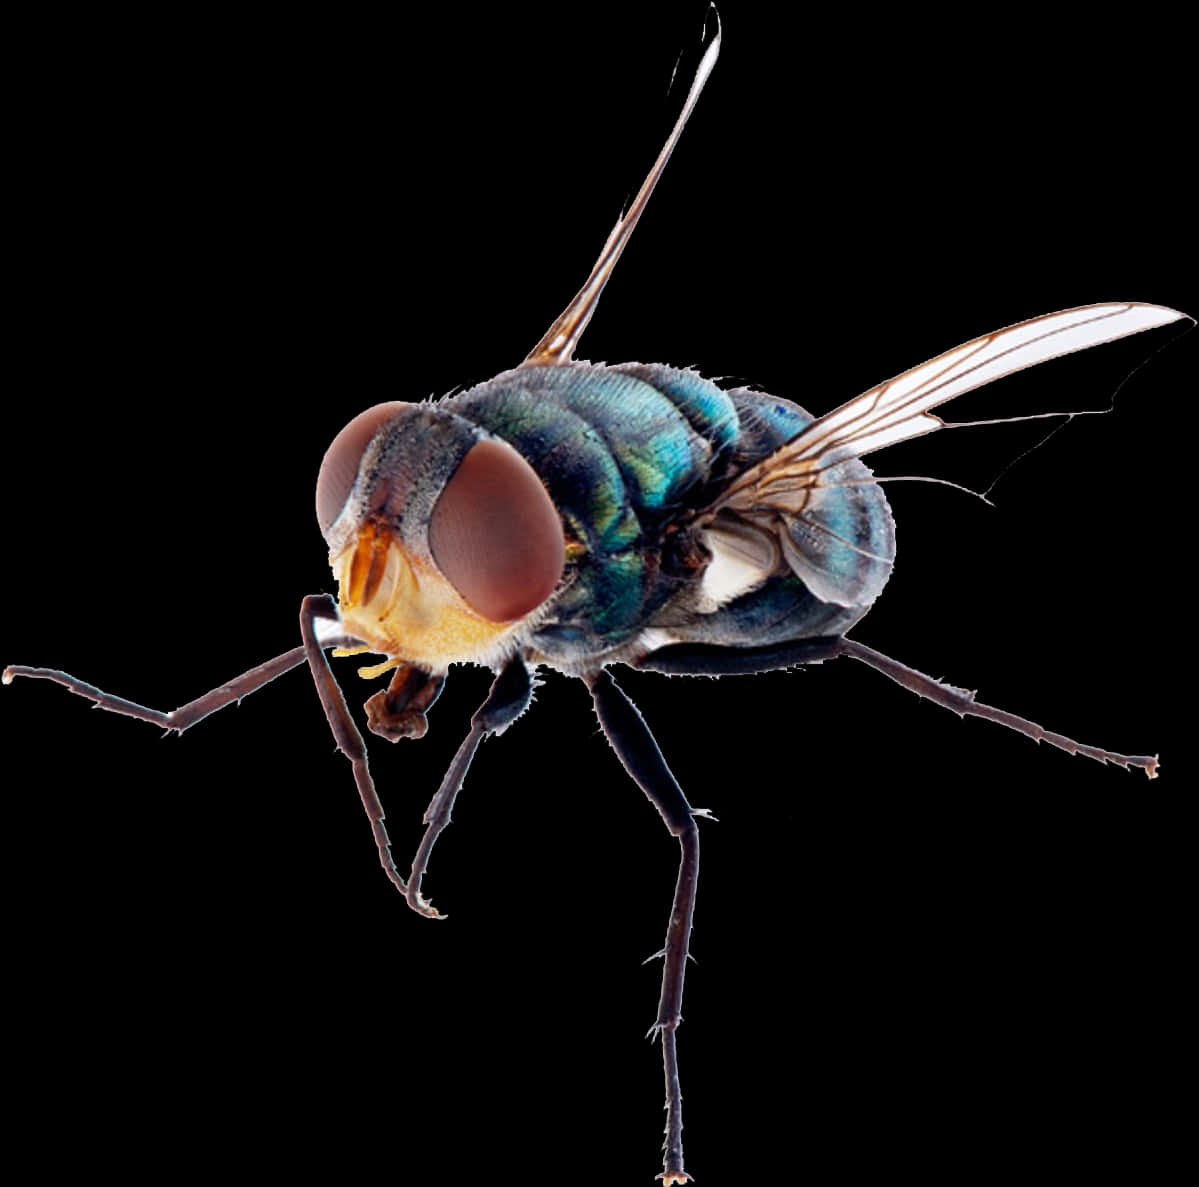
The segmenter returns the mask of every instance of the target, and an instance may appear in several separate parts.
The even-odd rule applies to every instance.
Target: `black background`
[[[27,69],[13,175],[16,318],[2,473],[8,542],[1,661],[59,666],[119,694],[167,709],[296,643],[299,598],[333,588],[310,499],[323,448],[361,407],[476,383],[520,360],[574,291],[666,133],[702,21],[702,4],[627,6],[426,16],[420,25],[333,15],[250,22],[200,9],[164,22],[33,27],[14,43]],[[1187,738],[1169,730],[1190,594],[1179,569],[1183,475],[1169,446],[1196,391],[1193,337],[1134,371],[1110,416],[1081,418],[1005,476],[990,507],[939,486],[892,484],[900,553],[894,578],[856,638],[1087,743],[1165,754],[1160,781],[1068,757],[985,723],[962,722],[850,662],[720,684],[621,672],[694,804],[710,809],[681,1045],[690,1169],[711,1185],[837,1166],[837,1177],[903,1167],[954,1180],[1017,1167],[1148,1166],[1178,1129],[1170,1078],[1178,1053]],[[379,873],[346,762],[335,753],[308,679],[300,671],[175,740],[31,682],[3,690],[11,1012],[31,1146],[50,1128],[59,1164],[157,1176],[159,1150],[186,1166],[363,1177],[647,1183],[657,1167],[661,1061],[643,1036],[654,1014],[661,943],[678,849],[601,742],[582,684],[549,674],[530,715],[482,750],[426,884],[446,923],[410,915]],[[1058,307],[1124,298],[1199,308],[1180,173],[1191,153],[1173,30],[1154,16],[939,21],[776,17],[772,6],[726,5],[723,58],[579,355],[687,364],[795,399],[816,413],[967,338]],[[421,813],[489,680],[475,669],[456,672],[421,742],[371,746],[400,864],[419,840]],[[1108,405],[1119,383],[1178,327],[1040,367],[948,409],[949,419]],[[941,434],[873,459],[879,474],[936,474],[981,487],[1046,431],[1042,422]],[[340,678],[354,706],[370,692],[344,660]]]

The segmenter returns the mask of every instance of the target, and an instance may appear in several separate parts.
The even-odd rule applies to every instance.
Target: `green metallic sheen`
[[[679,528],[692,512],[709,505],[735,474],[767,456],[809,424],[813,417],[791,402],[743,388],[726,391],[694,372],[655,364],[525,364],[445,401],[440,405],[512,444],[538,472],[563,520],[567,536],[565,585],[533,640],[543,651],[575,659],[620,647],[650,624],[676,626],[693,638],[756,645],[777,639],[838,633],[864,612],[885,579],[893,546],[891,521],[880,489],[859,484],[869,471],[854,461],[845,472],[859,483],[827,490],[811,518],[817,530],[798,523],[790,532],[802,552],[820,555],[822,568],[847,589],[857,583],[868,592],[859,605],[835,605],[817,600],[798,577],[784,572],[712,614],[698,616],[681,611],[675,624],[668,602],[697,579],[695,543]]]
[[[647,617],[673,593],[678,583],[663,579],[656,552],[660,527],[687,505],[688,494],[704,490],[720,449],[733,445],[739,420],[731,399],[715,385],[692,372],[629,365],[623,368],[573,364],[569,366],[523,366],[445,401],[443,406],[508,441],[529,460],[542,479],[565,522],[583,545],[583,555],[571,562],[567,588],[554,605],[557,624],[567,635],[573,632],[617,644],[644,626]],[[659,370],[669,373],[670,383],[652,383]]]

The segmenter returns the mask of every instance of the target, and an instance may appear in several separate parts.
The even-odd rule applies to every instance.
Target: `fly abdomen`
[[[776,533],[788,567],[820,602],[856,611],[838,629],[844,630],[874,602],[890,577],[895,552],[894,527],[889,505],[867,466],[854,457],[829,469],[820,485],[802,493],[789,514],[779,513]],[[738,410],[742,428],[735,468],[740,472],[764,458],[795,437],[814,420],[810,414],[790,401],[741,387],[728,393]]]

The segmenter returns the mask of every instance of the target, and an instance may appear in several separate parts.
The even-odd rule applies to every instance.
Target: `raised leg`
[[[450,822],[453,806],[480,742],[489,734],[501,732],[525,710],[531,700],[532,682],[525,662],[518,656],[513,658],[497,676],[484,703],[473,716],[470,732],[460,747],[424,815],[426,830],[413,862],[406,894],[409,906],[428,917],[443,918],[421,894],[421,882],[437,837]]]
[[[1032,721],[976,701],[973,692],[940,682],[847,637],[826,637],[757,648],[722,647],[717,645],[677,644],[664,647],[645,656],[633,666],[672,675],[716,675],[750,674],[821,661],[843,655],[865,663],[916,694],[963,716],[974,716],[994,721],[1037,741],[1043,741],[1070,754],[1079,754],[1100,762],[1144,769],[1149,778],[1157,777],[1158,756],[1126,755],[1086,745],[1048,730]]]
[[[693,810],[669,769],[643,717],[605,670],[588,679],[601,727],[622,764],[658,810],[671,833],[680,839],[681,858],[664,951],[665,964],[656,1024],[662,1040],[667,1116],[663,1172],[659,1177],[665,1185],[686,1183],[691,1180],[683,1168],[681,1091],[677,1057],[676,1032],[681,1019],[681,1007],[698,872],[699,840]]]
[[[254,692],[279,676],[304,662],[305,652],[304,647],[298,647],[260,665],[177,709],[166,712],[149,708],[107,693],[62,671],[52,669],[14,665],[5,668],[2,679],[4,684],[10,684],[15,677],[23,677],[48,680],[64,686],[73,693],[91,700],[97,708],[154,724],[164,729],[180,733],[212,713]]]

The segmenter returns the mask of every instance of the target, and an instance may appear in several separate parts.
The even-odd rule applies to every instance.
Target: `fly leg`
[[[664,950],[665,964],[655,1029],[661,1034],[665,1077],[667,1118],[662,1179],[664,1185],[687,1183],[691,1180],[683,1168],[681,1094],[675,1033],[681,1020],[681,1007],[698,872],[699,840],[693,810],[669,769],[649,729],[639,711],[603,669],[588,680],[598,717],[607,739],[626,770],[658,810],[670,832],[680,840],[681,858]]]
[[[453,805],[465,778],[479,744],[486,735],[501,732],[521,715],[530,702],[533,685],[528,669],[521,657],[515,656],[497,675],[483,704],[472,717],[470,732],[459,748],[437,791],[426,810],[423,820],[427,827],[414,859],[409,877],[406,895],[409,905],[422,914],[434,918],[444,918],[421,894],[421,882],[437,837],[450,822]]]
[[[1127,768],[1137,767],[1145,770],[1149,779],[1157,776],[1158,757],[1125,755],[1082,744],[1064,736],[1047,730],[1032,721],[975,701],[973,692],[939,682],[853,640],[844,638],[839,641],[843,646],[842,653],[869,665],[911,691],[962,716],[976,716],[999,723],[1039,742],[1043,741],[1070,754],[1080,754],[1103,763],[1111,763]]]
[[[390,880],[402,894],[407,894],[407,886],[395,866],[384,821],[384,813],[369,770],[363,737],[354,722],[316,634],[315,620],[319,618],[337,618],[336,608],[331,596],[325,595],[306,595],[301,604],[300,625],[303,642],[302,654],[307,660],[323,708],[338,748],[352,764],[356,784],[376,842],[380,863]]]
[[[1071,754],[1080,754],[1100,762],[1144,769],[1150,778],[1157,777],[1158,756],[1126,755],[1086,745],[1045,729],[1033,721],[976,701],[973,692],[940,682],[847,637],[826,637],[755,648],[741,648],[702,644],[672,644],[649,653],[632,666],[667,674],[688,675],[725,675],[764,672],[846,655],[866,664],[914,693],[962,716],[974,716],[993,721],[1037,741],[1042,741]]]
[[[356,784],[374,836],[381,864],[387,876],[415,910],[429,917],[442,917],[420,895],[420,885],[436,838],[450,821],[453,804],[482,738],[505,728],[527,707],[532,695],[532,680],[522,659],[515,656],[497,676],[483,705],[474,715],[470,732],[458,751],[425,814],[426,829],[407,882],[400,875],[393,858],[384,821],[384,813],[369,769],[364,741],[354,722],[315,632],[316,618],[338,618],[333,601],[328,595],[310,595],[303,600],[300,615],[303,650],[337,746],[352,764]],[[385,726],[393,714],[392,724],[429,706],[441,689],[440,677],[409,680],[409,676],[399,676],[388,691],[397,697],[395,703],[377,702],[370,715],[372,728],[384,736],[393,736]]]
[[[710,644],[671,644],[652,651],[630,666],[670,675],[707,675],[712,676],[756,674],[834,658],[844,653],[843,645],[848,641],[840,636],[828,636],[754,647],[739,647]]]
[[[66,687],[69,691],[92,701],[95,707],[156,725],[166,730],[180,733],[221,708],[238,701],[305,661],[305,648],[298,647],[260,665],[179,708],[166,712],[150,708],[107,693],[60,670],[14,665],[5,667],[1,682],[9,685],[15,677],[45,679]]]

